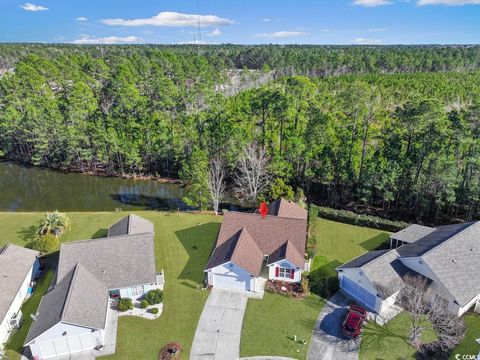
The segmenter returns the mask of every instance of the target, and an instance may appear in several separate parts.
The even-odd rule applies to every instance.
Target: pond
[[[65,173],[34,167],[27,167],[9,162],[0,162],[0,211],[50,211],[56,209],[62,211],[112,211],[117,209],[128,210],[158,209],[163,210],[172,209],[186,210],[188,206],[181,200],[185,189],[179,184],[167,184],[151,180],[131,180],[112,177],[99,177],[75,173]]]

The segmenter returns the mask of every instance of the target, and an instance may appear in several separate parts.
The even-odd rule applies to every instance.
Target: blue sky
[[[480,0],[275,0],[48,0],[32,0],[25,2],[14,0],[0,0],[0,42],[59,42],[85,44],[92,43],[154,43],[177,44],[190,42],[252,44],[270,43],[283,44],[295,43],[306,44],[478,44],[480,40]],[[198,37],[198,14],[200,14],[201,35]]]

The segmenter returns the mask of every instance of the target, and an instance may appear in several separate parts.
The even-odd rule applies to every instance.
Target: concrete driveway
[[[341,333],[341,328],[343,320],[347,312],[348,305],[352,301],[339,291],[328,300],[318,317],[312,336],[307,357],[308,360],[331,360],[335,359],[348,360],[358,360],[358,355],[360,342],[360,338],[353,340],[349,340],[344,338]]]
[[[199,320],[193,342],[190,358],[192,360],[235,360],[239,359],[240,351],[240,344],[242,324],[248,298],[244,292],[238,291],[213,288],[207,300]]]

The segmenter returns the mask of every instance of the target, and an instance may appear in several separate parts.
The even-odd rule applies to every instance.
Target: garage
[[[352,296],[364,305],[373,310],[376,310],[376,296],[374,295],[345,276],[341,277],[341,281],[340,285],[343,290]]]
[[[220,274],[213,274],[213,284],[215,287],[222,288],[234,289],[243,290],[250,290],[250,277],[246,278],[238,275]]]
[[[95,347],[94,337],[89,333],[87,334],[59,338],[52,340],[41,342],[39,344],[40,350],[43,358],[45,359],[63,355],[67,355],[91,350]]]

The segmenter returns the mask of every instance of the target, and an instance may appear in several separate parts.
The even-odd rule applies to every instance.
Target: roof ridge
[[[306,219],[297,218],[291,217],[280,216],[268,214],[264,217],[267,218],[273,219],[273,218],[277,219],[281,219],[286,220],[284,219],[290,220],[301,221],[305,222],[308,220]],[[236,211],[229,211],[225,214],[229,214],[231,213],[236,214],[240,214],[248,216],[248,215],[252,216],[261,217],[263,216],[260,214],[255,213],[251,213]]]
[[[420,257],[422,257],[428,254],[434,250],[439,249],[445,245],[450,241],[455,238],[464,231],[468,229],[473,225],[477,224],[478,222],[479,221],[474,221],[472,222],[462,223],[462,225],[468,225],[469,226],[463,227],[457,231],[456,231],[449,237],[445,240],[443,241],[439,244],[430,249],[421,255]],[[453,226],[459,224],[449,224]],[[423,239],[419,239],[420,242]],[[448,226],[450,225],[446,225],[444,226]],[[438,231],[438,228],[434,228],[437,229]]]
[[[99,238],[91,239],[80,240],[63,243],[61,245],[62,247],[68,245],[82,243],[89,242],[93,242],[103,240],[107,240],[119,238],[131,237],[149,234],[154,234],[151,232],[146,232],[142,233],[137,233],[133,234],[119,235],[103,237]]]
[[[69,282],[67,294],[65,301],[63,305],[62,310],[60,317],[60,319],[63,319],[65,315],[66,311],[67,308],[71,298],[71,294],[73,291],[74,282],[76,278],[80,264],[76,263],[75,267],[74,267],[72,276]]]
[[[396,252],[398,256],[396,257],[400,257],[400,254],[395,250],[397,249],[380,249],[375,251],[381,252],[379,251],[384,251],[384,253],[383,253],[362,266],[361,265],[361,269],[362,267],[372,263],[374,263],[378,260],[382,258],[388,254],[392,252]]]

